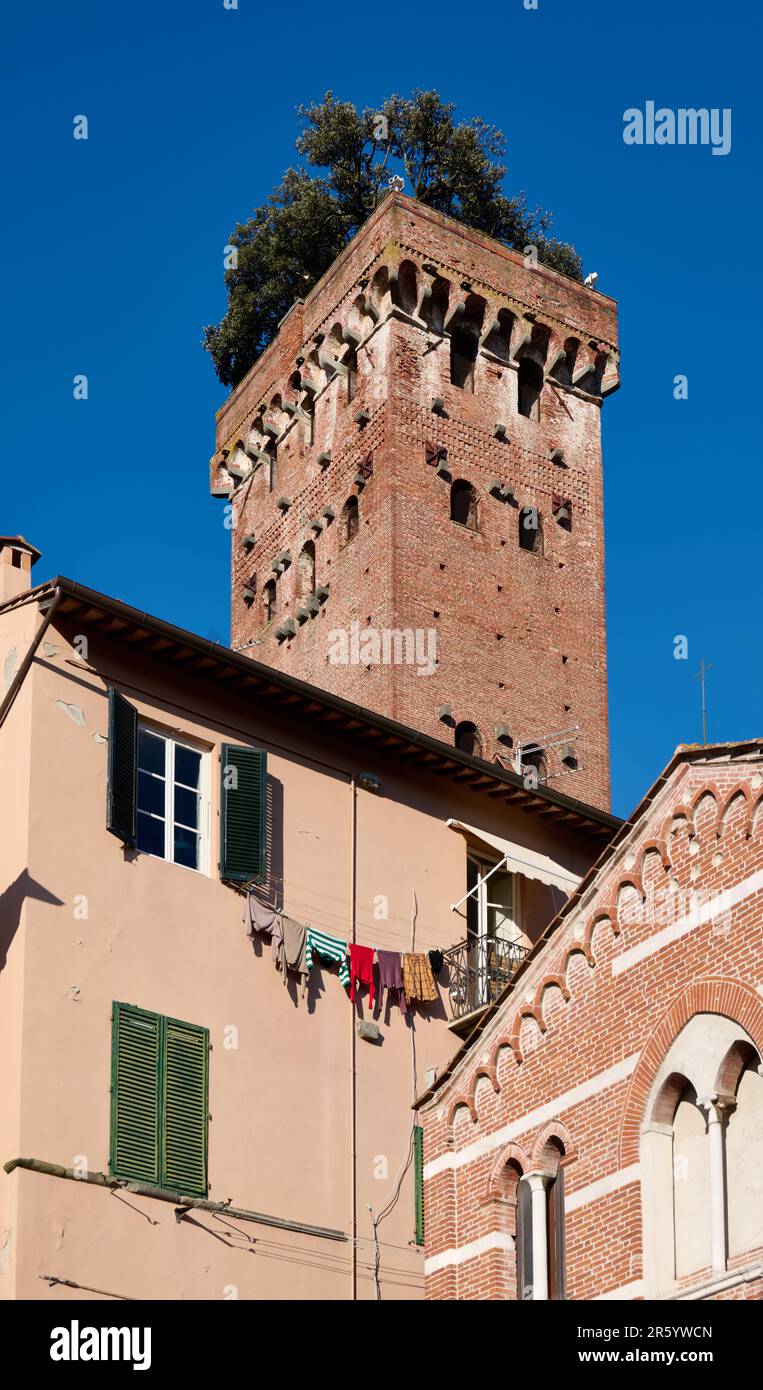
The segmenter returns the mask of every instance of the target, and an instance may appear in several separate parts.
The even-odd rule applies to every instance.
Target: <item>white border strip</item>
[[[514,1252],[514,1239],[509,1235],[500,1231],[493,1231],[457,1249],[450,1249],[425,1260],[424,1267],[425,1275],[431,1275],[445,1268],[463,1264],[493,1249]]]
[[[563,1112],[584,1101],[609,1087],[620,1083],[632,1074],[641,1054],[633,1054],[615,1065],[572,1088],[565,1093],[486,1136],[482,1137],[458,1152],[448,1152],[425,1164],[423,1170],[424,1181],[430,1179],[445,1171],[457,1169],[483,1156],[552,1118],[557,1118]]]
[[[569,1213],[592,1203],[630,1184],[640,1181],[640,1166],[638,1162],[627,1167],[616,1171],[584,1187],[575,1190],[565,1195],[565,1212]]]
[[[695,906],[691,911],[644,941],[626,950],[612,962],[612,975],[616,976],[698,927],[702,926],[716,917],[720,917],[741,901],[763,889],[763,869],[749,878],[722,892],[699,907]]]
[[[643,1280],[637,1280],[596,1296],[592,1301],[602,1301],[631,1300],[639,1298],[643,1295],[644,1289]]]

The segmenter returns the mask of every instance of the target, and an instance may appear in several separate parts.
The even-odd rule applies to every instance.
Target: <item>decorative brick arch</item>
[[[753,804],[752,792],[748,782],[739,782],[729,790],[723,802],[718,805],[716,825],[716,834],[720,838],[723,833],[728,812],[734,802],[739,798],[744,798],[747,810],[747,823],[746,838],[750,838],[752,830]]]
[[[672,1043],[693,1016],[702,1013],[720,1014],[731,1019],[745,1029],[763,1056],[763,1000],[752,987],[737,980],[719,977],[711,977],[694,983],[677,996],[658,1022],[647,1041],[633,1075],[624,1107],[619,1140],[619,1167],[626,1167],[638,1161],[641,1129],[646,1103],[657,1073]]]
[[[567,1127],[560,1120],[553,1120],[546,1123],[538,1132],[532,1144],[531,1157],[533,1168],[542,1171],[547,1171],[549,1167],[548,1161],[544,1156],[547,1145],[554,1139],[558,1140],[563,1152],[560,1163],[566,1165],[577,1157],[570,1132]]]
[[[480,1079],[487,1078],[490,1082],[493,1089],[494,1093],[499,1093],[501,1088],[498,1082],[495,1067],[491,1062],[479,1064],[476,1070],[469,1086],[469,1095],[470,1109],[476,1113],[476,1091]]]
[[[655,852],[659,855],[664,870],[669,871],[673,865],[664,840],[653,838],[644,842],[639,848],[636,869],[643,878],[645,860],[648,853]]]
[[[758,1065],[761,1061],[761,1053],[751,1044],[743,1040],[737,1040],[732,1044],[720,1065],[716,1079],[714,1089],[718,1094],[735,1096],[742,1074],[750,1063],[757,1057]]]
[[[498,1154],[493,1163],[489,1174],[486,1192],[486,1196],[490,1198],[506,1195],[501,1191],[501,1182],[506,1166],[510,1163],[515,1164],[522,1174],[526,1173],[530,1167],[530,1160],[524,1148],[514,1143],[508,1143]]]
[[[446,1127],[452,1133],[454,1128],[456,1115],[459,1109],[463,1108],[467,1110],[473,1123],[477,1123],[477,1113],[473,1103],[470,1097],[461,1093],[454,1098],[448,1110],[446,1121]]]

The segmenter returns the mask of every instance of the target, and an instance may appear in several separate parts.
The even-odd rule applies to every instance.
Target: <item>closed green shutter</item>
[[[167,1019],[164,1023],[163,1109],[164,1115],[162,1169],[162,1185],[188,1195],[206,1196],[207,1188],[207,1081],[208,1035],[205,1029]]]
[[[115,1003],[113,1007],[112,1054],[111,1139],[110,1169],[113,1174],[154,1185],[159,1183],[159,1146],[160,1044],[161,1019],[156,1015]]]
[[[107,829],[129,847],[135,847],[136,841],[137,759],[137,732],[138,718],[136,709],[113,688],[109,688],[108,696],[109,722],[107,810]]]
[[[417,1245],[424,1245],[424,1195],[423,1172],[423,1127],[414,1125],[413,1135],[414,1147],[415,1218],[415,1239]]]
[[[267,756],[264,750],[223,743],[221,751],[221,829],[220,876],[224,879],[239,882],[264,881],[267,876]]]
[[[124,1004],[113,1004],[110,1172],[118,1177],[170,1189],[184,1195],[202,1197],[207,1193],[208,1075],[208,1032],[205,1028],[180,1022]]]

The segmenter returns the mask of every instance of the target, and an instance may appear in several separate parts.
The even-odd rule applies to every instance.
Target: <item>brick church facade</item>
[[[505,991],[417,1107],[424,1132],[426,1291],[430,1299],[760,1299],[763,1295],[763,851],[763,743],[682,748],[528,956]]]
[[[609,805],[601,434],[601,400],[619,385],[615,302],[539,265],[399,194],[389,194],[303,303],[294,304],[274,340],[219,412],[211,489],[232,503],[232,647],[397,720],[598,806]]]

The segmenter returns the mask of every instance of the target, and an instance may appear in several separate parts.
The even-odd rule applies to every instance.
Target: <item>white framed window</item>
[[[517,962],[521,957],[520,892],[519,875],[470,854],[467,858],[467,885],[470,895],[467,900],[468,985],[469,1003],[473,1008],[492,1002],[510,977]]]
[[[185,741],[172,738],[149,726],[140,725],[138,731],[137,816],[137,847],[139,851],[208,874],[209,756],[205,751]]]

